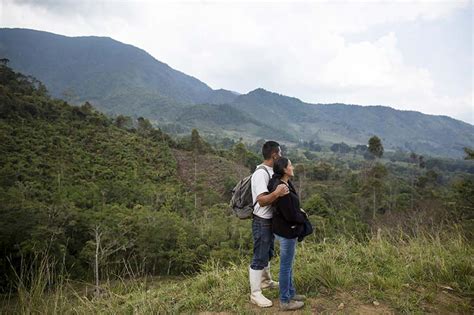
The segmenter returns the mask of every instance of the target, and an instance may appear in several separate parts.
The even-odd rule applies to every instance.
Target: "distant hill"
[[[228,101],[236,97],[235,93],[223,90],[214,91],[204,83],[195,78],[173,69],[166,64],[159,61],[141,49],[117,41],[107,37],[68,37],[40,31],[24,29],[0,29],[0,55],[10,58],[12,67],[21,72],[33,75],[45,83],[55,97],[62,97],[66,94],[79,101],[89,100],[101,108],[110,109],[127,94],[136,98],[134,105],[140,104],[140,98],[143,93],[158,105],[171,101],[191,104],[215,100]]]
[[[178,117],[177,122],[183,125],[197,128],[205,133],[211,134],[221,130],[222,133],[230,137],[238,137],[243,134],[250,134],[264,138],[275,138],[296,143],[297,139],[292,134],[276,126],[272,126],[259,120],[259,116],[252,116],[248,113],[237,109],[227,104],[218,105],[208,104],[200,104],[184,108]]]
[[[254,117],[264,114],[272,126],[279,126],[300,139],[311,140],[318,142],[339,142],[343,141],[349,144],[366,143],[368,138],[375,134],[382,138],[385,146],[392,149],[399,149],[433,155],[446,156],[462,156],[462,147],[474,145],[474,126],[446,116],[440,116],[428,115],[413,111],[403,111],[383,106],[366,106],[339,104],[309,104],[293,98],[266,91],[261,88],[240,96],[231,105],[248,113]]]
[[[326,144],[344,142],[353,145],[367,143],[368,138],[375,134],[381,137],[386,148],[390,150],[398,149],[436,156],[461,157],[465,146],[474,147],[474,126],[445,116],[434,116],[412,111],[402,111],[383,106],[363,106],[339,104],[307,104],[298,99],[259,89],[243,95],[225,90],[214,90],[199,80],[176,70],[157,60],[141,49],[104,37],[68,37],[45,32],[22,29],[0,29],[0,56],[10,59],[12,68],[36,77],[45,83],[52,95],[77,103],[87,100],[107,114],[121,114],[146,117],[161,126],[174,126],[168,130],[187,132],[195,126],[205,133],[247,139],[271,138],[292,143],[302,140]]]

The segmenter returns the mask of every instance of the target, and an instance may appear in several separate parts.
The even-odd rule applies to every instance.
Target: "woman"
[[[280,302],[280,308],[283,310],[293,310],[298,309],[304,306],[303,300],[306,298],[302,295],[296,295],[296,291],[293,284],[293,263],[295,255],[296,246],[298,238],[301,234],[305,220],[305,214],[300,208],[299,198],[293,185],[290,180],[294,175],[294,168],[289,159],[283,157],[274,162],[273,168],[274,174],[268,186],[270,192],[276,189],[277,186],[282,183],[288,186],[290,193],[282,197],[279,197],[274,204],[272,230],[276,238],[280,243],[280,272],[279,276]]]

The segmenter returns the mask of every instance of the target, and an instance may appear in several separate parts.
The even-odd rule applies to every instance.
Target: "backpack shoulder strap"
[[[267,174],[270,180],[271,178],[270,174],[269,172],[265,166],[261,165],[257,167],[255,171],[259,170],[260,169],[266,170],[265,171]]]
[[[267,174],[269,178],[270,181],[271,177],[269,172],[265,166],[262,165],[258,166],[255,170],[255,172],[260,169],[263,169]],[[254,208],[255,206],[256,205],[258,201],[254,201],[256,202],[253,205]]]

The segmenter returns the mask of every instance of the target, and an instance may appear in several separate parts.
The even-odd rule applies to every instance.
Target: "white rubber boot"
[[[250,299],[251,303],[258,305],[260,307],[270,307],[273,305],[272,301],[268,299],[262,294],[261,285],[262,276],[263,270],[254,270],[251,268],[249,268],[249,277],[251,290]]]
[[[275,281],[273,281],[271,276],[270,269],[270,263],[268,263],[268,266],[263,269],[262,278],[261,288],[264,289],[269,288],[274,289],[278,289],[279,287],[279,282]]]

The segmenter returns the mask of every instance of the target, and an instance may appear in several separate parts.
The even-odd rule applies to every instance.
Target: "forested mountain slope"
[[[388,150],[414,151],[420,154],[458,158],[463,155],[463,147],[474,147],[474,126],[445,116],[434,116],[412,111],[402,111],[384,106],[363,106],[339,104],[307,104],[296,98],[273,93],[260,88],[243,95],[224,90],[214,90],[197,79],[171,68],[139,48],[104,37],[69,37],[38,31],[23,29],[0,29],[0,57],[9,58],[12,68],[36,77],[46,84],[52,95],[76,103],[87,101],[107,114],[115,115],[122,114],[137,117],[142,116],[171,132],[181,134],[190,132],[192,128],[198,128],[208,135],[216,135],[253,140],[270,138],[294,144],[301,140],[325,144],[344,142],[351,145],[364,144],[373,134],[381,137]]]
[[[123,259],[139,264],[142,271],[147,270],[156,274],[167,273],[191,272],[211,255],[220,255],[219,243],[208,243],[208,232],[194,228],[197,222],[190,218],[201,218],[202,207],[209,205],[200,199],[198,208],[195,203],[196,198],[179,176],[176,155],[187,157],[188,153],[173,152],[170,146],[175,144],[167,135],[156,129],[145,119],[139,118],[135,125],[130,126],[123,117],[114,120],[97,111],[88,102],[81,106],[72,106],[63,101],[51,99],[43,84],[36,80],[13,71],[5,65],[0,65],[0,281],[0,292],[15,282],[14,271],[20,272],[22,259],[30,260],[40,252],[56,261],[63,261],[71,276],[78,278],[91,278],[96,245],[100,244],[100,272],[119,272],[124,268]],[[226,161],[220,173],[229,175],[221,180],[230,179],[234,184],[241,172],[232,172],[233,162]],[[208,195],[208,184],[200,180],[199,197]],[[239,242],[231,234],[226,234],[220,241]],[[224,231],[235,224],[227,220],[221,227]],[[214,194],[213,202],[222,202],[223,196]],[[207,229],[208,222],[198,224],[203,229]]]
[[[334,143],[343,141],[349,144],[365,143],[368,138],[375,134],[382,138],[387,148],[392,149],[399,149],[440,156],[462,156],[464,146],[474,146],[474,126],[445,116],[428,115],[413,111],[403,111],[383,106],[364,106],[340,104],[309,104],[293,98],[266,91],[262,89],[257,89],[245,95],[241,95],[233,102],[232,106],[248,113],[254,117],[264,117],[264,121],[273,126],[281,128],[299,139],[310,140],[321,143]]]
[[[180,103],[191,104],[216,100],[220,102],[232,100],[236,95],[229,91],[222,90],[214,91],[204,83],[195,78],[173,69],[166,64],[157,60],[141,49],[106,37],[67,37],[46,32],[24,29],[0,29],[0,55],[9,58],[14,69],[23,73],[32,75],[44,82],[54,97],[65,96],[79,102],[88,100],[103,109],[116,113],[124,111],[131,107],[147,105],[152,106],[172,104],[177,107]]]

